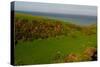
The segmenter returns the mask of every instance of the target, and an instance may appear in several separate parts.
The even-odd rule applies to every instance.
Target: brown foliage
[[[97,52],[96,48],[92,47],[88,47],[88,49],[87,47],[83,53],[83,61],[86,60],[84,61],[88,60],[86,61],[90,60],[97,59],[96,57],[97,55],[96,54],[96,50]]]
[[[96,52],[96,48],[92,47],[89,47],[85,49],[84,54],[89,56],[93,56],[94,52]]]
[[[69,55],[65,57],[65,62],[70,62],[79,61],[79,56],[75,54],[72,53],[70,54]]]
[[[29,22],[29,21],[25,19],[21,20],[19,18],[20,21],[17,20],[17,23],[15,20],[15,36],[16,40],[25,39],[23,40],[37,39],[42,38],[42,39],[50,37],[54,37],[60,35],[64,34],[62,33],[63,31],[63,27],[61,22],[56,22],[58,21],[54,22],[56,21],[42,20],[35,20],[35,19],[31,22]]]

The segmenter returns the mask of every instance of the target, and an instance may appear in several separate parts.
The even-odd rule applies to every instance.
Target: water
[[[90,17],[80,17],[82,16],[78,17],[74,16],[70,17],[67,16],[63,17],[57,16],[59,17],[48,16],[48,18],[54,19],[58,19],[63,21],[68,22],[68,21],[75,24],[84,25],[92,24],[96,24],[97,20],[96,18]]]
[[[81,15],[73,15],[69,14],[71,15],[67,14],[57,14],[49,13],[35,12],[27,12],[21,11],[17,11],[17,12],[31,14],[37,16],[41,16],[50,18],[51,19],[55,19],[64,21],[68,22],[68,21],[75,24],[82,25],[96,24],[97,20],[97,17],[95,16],[87,16],[83,15],[85,16]]]

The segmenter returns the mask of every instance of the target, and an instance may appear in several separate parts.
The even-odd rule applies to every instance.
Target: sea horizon
[[[97,16],[81,15],[77,15],[73,14],[75,15],[71,14],[64,14],[50,13],[38,12],[32,11],[34,12],[30,11],[14,11],[17,13],[32,14],[30,15],[37,16],[41,16],[46,17],[50,19],[54,19],[63,21],[67,22],[71,22],[75,24],[82,25],[86,25],[95,24],[97,21]]]

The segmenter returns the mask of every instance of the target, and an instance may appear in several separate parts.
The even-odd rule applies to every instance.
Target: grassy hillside
[[[95,24],[87,26],[81,26],[74,24],[69,23],[71,22],[66,22],[58,20],[50,19],[45,17],[39,16],[32,16],[32,15],[16,13],[15,16],[15,50],[15,63],[16,65],[33,64],[38,64],[59,63],[66,62],[83,61],[89,61],[96,60],[96,56],[97,43],[96,26]]]

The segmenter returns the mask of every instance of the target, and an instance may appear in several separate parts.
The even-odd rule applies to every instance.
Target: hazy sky
[[[35,11],[40,12],[54,13],[67,14],[72,14],[85,15],[93,16],[97,16],[97,7],[95,6],[89,6],[77,5],[73,5],[59,4],[53,4],[43,3],[29,2],[22,2],[19,1],[15,2],[15,10],[24,11],[31,11],[35,12],[33,11],[37,12]]]

